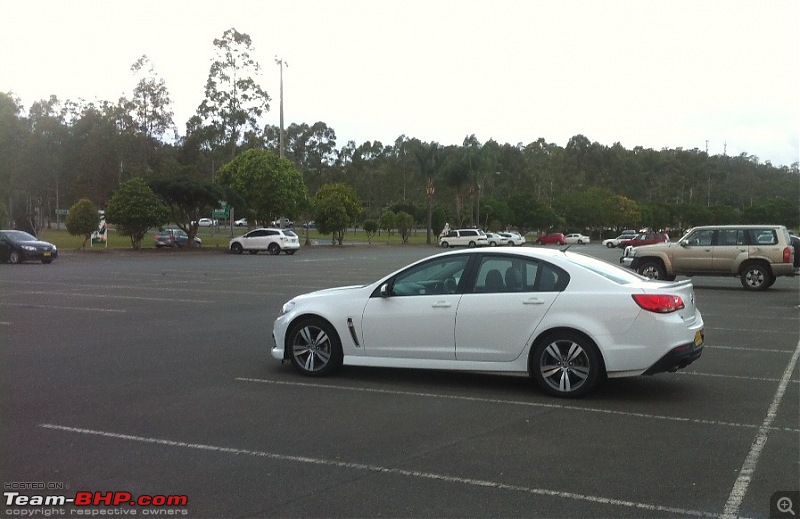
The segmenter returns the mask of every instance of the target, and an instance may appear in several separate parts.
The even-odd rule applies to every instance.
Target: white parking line
[[[624,411],[609,410],[559,404],[472,397],[456,395],[449,395],[358,387],[296,382],[291,382],[239,377],[234,380],[245,382],[317,388],[322,388],[330,390],[337,390],[396,395],[468,401],[487,403],[524,406],[587,412],[625,416],[638,418],[662,420],[688,423],[757,429],[759,426],[752,424],[747,424],[681,417],[649,414]],[[800,432],[798,428],[770,428],[776,430],[792,432]]]
[[[706,348],[715,349],[721,349],[741,351],[761,353],[777,353],[792,354],[793,350],[767,349],[748,347],[719,346],[711,345],[707,345]]]
[[[612,498],[515,485],[494,481],[484,480],[427,472],[358,463],[290,455],[203,444],[190,443],[151,437],[146,437],[50,424],[40,424],[40,427],[48,429],[158,445],[214,452],[218,453],[250,456],[304,464],[319,465],[352,470],[357,470],[415,478],[434,480],[455,484],[519,492],[536,495],[651,511],[689,516],[718,518],[719,514],[630,501]]]
[[[782,380],[775,378],[757,377],[736,375],[713,373],[690,371],[680,370],[674,373],[677,375],[688,375],[706,377],[712,377],[730,379],[735,379],[748,380],[762,382],[779,382]],[[790,380],[790,383],[800,383],[800,380]]]
[[[24,304],[26,303],[0,303],[0,306],[46,309],[67,310],[74,310],[96,312],[121,313],[126,313],[128,310],[120,309],[99,308],[85,307],[79,307],[60,305]],[[11,324],[9,323],[1,323],[4,324]]]
[[[757,433],[750,450],[744,461],[725,506],[723,515],[726,519],[738,517],[739,509],[753,476],[761,453],[768,438],[768,434],[777,415],[778,408],[784,395],[793,372],[800,357],[800,341],[797,346],[792,357],[786,367],[772,402],[769,407],[765,418]]]
[[[171,302],[192,303],[200,303],[205,304],[214,302],[209,300],[185,299],[163,298],[136,296],[114,295],[110,295],[90,293],[63,292],[53,291],[10,291],[6,293],[33,295],[46,295],[87,297],[94,298],[124,299],[137,300]]]

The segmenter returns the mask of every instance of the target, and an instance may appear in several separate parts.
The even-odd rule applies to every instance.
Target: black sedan
[[[40,261],[45,264],[49,264],[56,258],[58,254],[56,246],[51,243],[39,240],[35,237],[27,232],[16,230],[0,230],[0,261],[6,262],[14,264],[26,261]]]

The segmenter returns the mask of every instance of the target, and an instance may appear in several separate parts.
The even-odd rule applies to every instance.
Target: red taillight
[[[657,313],[670,313],[685,308],[682,298],[676,295],[644,294],[633,294],[633,299],[642,309]]]
[[[788,247],[785,247],[783,251],[783,263],[791,263],[792,261],[791,254],[792,256],[792,248]]]

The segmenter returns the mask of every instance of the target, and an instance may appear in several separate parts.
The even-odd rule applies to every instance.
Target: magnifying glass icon
[[[776,506],[779,512],[782,513],[789,513],[793,516],[796,515],[793,509],[793,504],[792,500],[788,497],[782,497],[777,500]]]

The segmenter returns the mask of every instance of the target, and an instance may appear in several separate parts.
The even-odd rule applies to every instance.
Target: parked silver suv
[[[648,278],[655,279],[673,280],[678,275],[694,276],[703,275],[739,277],[744,288],[750,290],[764,290],[772,286],[778,276],[794,276],[794,251],[788,230],[782,225],[724,225],[720,226],[705,226],[692,228],[677,242],[649,245],[626,249],[620,262]]]

